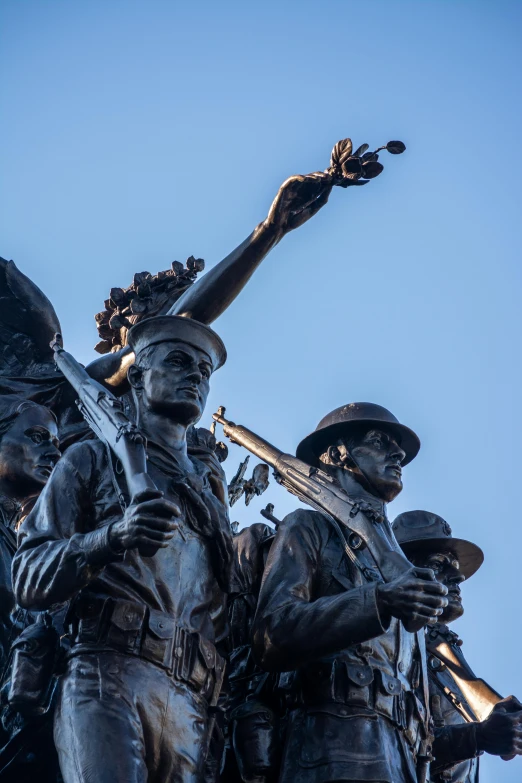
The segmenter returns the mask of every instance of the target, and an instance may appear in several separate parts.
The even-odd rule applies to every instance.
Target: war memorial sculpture
[[[265,219],[233,252],[201,277],[204,261],[193,257],[158,274],[136,273],[130,286],[113,288],[97,318],[99,357],[83,368],[69,352],[56,312],[44,293],[11,262],[0,259],[0,658],[0,781],[55,783],[332,783],[339,781],[386,783],[478,783],[480,753],[496,754],[508,760],[522,754],[522,706],[514,696],[504,698],[471,670],[450,624],[463,613],[459,585],[479,568],[484,557],[478,546],[454,537],[448,524],[434,513],[411,510],[390,523],[386,506],[402,491],[403,469],[419,453],[420,437],[377,403],[348,403],[326,415],[289,455],[242,425],[235,425],[220,407],[209,430],[197,426],[203,415],[213,373],[226,363],[226,347],[210,324],[230,306],[270,250],[288,233],[310,219],[327,203],[332,187],[363,186],[384,170],[378,153],[402,154],[406,145],[395,140],[372,152],[345,139],[335,146],[327,170],[288,178],[281,187]],[[268,487],[269,472],[305,506],[278,521],[271,504],[262,512],[266,521],[240,530],[228,511],[243,495],[247,504]],[[218,437],[222,426],[224,435],[261,460],[248,479],[246,459],[228,486],[222,465],[229,449]]]

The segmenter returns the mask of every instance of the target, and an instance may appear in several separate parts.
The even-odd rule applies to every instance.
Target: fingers
[[[162,533],[175,532],[178,527],[177,522],[171,518],[158,517],[139,514],[141,515],[134,515],[132,521],[132,525],[137,529],[141,528],[145,530],[151,530]]]
[[[145,549],[150,549],[167,548],[169,545],[174,533],[162,533],[146,530],[141,530],[139,531],[135,531],[131,539],[131,548],[136,548],[141,551]]]
[[[408,589],[410,586],[417,591],[430,594],[444,596],[448,595],[448,590],[446,586],[437,581],[429,581],[423,578],[417,579],[414,578],[407,583]],[[430,571],[430,569],[418,569],[424,571]]]
[[[413,592],[408,593],[407,602],[404,603],[413,607],[420,605],[431,608],[442,610],[448,606],[448,601],[446,597],[435,595],[427,594],[423,592]]]
[[[288,228],[291,230],[300,226],[312,217],[327,203],[333,186],[330,186],[310,205],[290,218],[288,222]]]
[[[135,507],[134,513],[140,516],[145,516],[147,515],[165,517],[178,517],[182,514],[179,506],[172,502],[163,498],[156,498],[147,501],[141,502]]]
[[[157,489],[152,489],[148,488],[139,492],[133,497],[132,502],[133,505],[139,504],[139,503],[156,498],[162,498],[164,494],[163,492]]]
[[[501,707],[504,712],[517,712],[522,709],[522,705],[519,701],[516,696],[505,696],[507,697],[494,706],[500,713]]]
[[[411,570],[418,578],[423,580],[435,582],[436,578],[434,571],[429,568],[416,567]]]

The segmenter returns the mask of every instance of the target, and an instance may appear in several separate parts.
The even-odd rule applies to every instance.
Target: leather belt
[[[224,673],[225,661],[217,652],[215,645],[195,632],[190,632],[175,623],[174,619],[165,613],[150,609],[142,604],[108,598],[104,599],[83,595],[78,598],[70,609],[67,620],[73,647],[69,655],[79,654],[87,648],[94,650],[108,649],[142,658],[162,668],[172,677],[189,685],[212,704],[216,702],[220,692]]]
[[[345,706],[356,714],[361,708],[365,708],[385,717],[402,730],[408,733],[412,730],[412,723],[422,722],[424,715],[424,708],[413,692],[406,690],[399,679],[379,669],[375,669],[367,664],[360,664],[337,659],[331,662],[323,662],[316,667],[311,667],[302,672],[299,679],[300,701],[305,708],[334,703]]]

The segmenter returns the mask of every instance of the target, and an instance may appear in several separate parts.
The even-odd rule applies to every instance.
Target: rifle
[[[461,651],[457,636],[452,631],[437,626],[430,629],[426,636],[426,644],[428,652],[436,658],[448,670],[472,711],[472,716],[453,693],[449,693],[444,689],[445,694],[467,722],[477,721],[482,722],[487,718],[496,704],[504,698],[482,679],[477,677],[472,670]]]
[[[469,665],[460,648],[461,643],[456,634],[443,626],[438,625],[430,629],[426,636],[426,643],[427,651],[436,658],[448,671],[464,697],[473,714],[468,711],[456,694],[438,681],[437,670],[432,669],[434,678],[438,685],[460,715],[468,722],[482,722],[486,720],[495,706],[504,698],[484,680],[476,676]],[[511,761],[515,756],[500,756],[505,761]]]
[[[146,439],[125,413],[122,402],[99,383],[93,380],[72,355],[64,350],[61,334],[56,334],[50,346],[54,352],[54,357],[56,364],[78,395],[77,406],[89,426],[97,436],[110,450],[121,463],[127,486],[131,504],[148,499],[158,498],[163,496],[147,473]],[[157,547],[149,548],[139,550],[143,556],[152,556],[158,551]],[[119,491],[120,501],[124,506],[123,497]]]
[[[378,533],[377,522],[370,521],[360,510],[358,506],[328,474],[318,468],[310,466],[290,454],[286,454],[242,425],[237,425],[225,419],[225,407],[220,407],[212,419],[223,426],[224,433],[232,442],[242,446],[273,468],[275,480],[300,500],[325,515],[336,528],[343,539],[345,552],[353,564],[369,576],[366,568],[358,561],[357,552],[364,542],[375,561],[381,576],[386,583],[392,581],[406,572],[411,571],[413,567],[402,551],[391,530],[386,538]],[[420,620],[407,625],[407,630],[411,632],[419,631],[426,624]],[[348,542],[340,530],[339,525],[348,531]]]

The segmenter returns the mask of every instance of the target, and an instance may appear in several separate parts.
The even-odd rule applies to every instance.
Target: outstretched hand
[[[334,182],[332,176],[322,171],[307,175],[298,175],[288,178],[281,186],[271,206],[267,217],[264,225],[276,227],[282,235],[302,225],[320,210],[328,201]]]
[[[405,145],[400,141],[392,141],[372,152],[367,152],[369,144],[363,144],[353,153],[351,140],[347,138],[337,142],[332,152],[330,166],[326,171],[303,175],[292,176],[284,182],[272,204],[267,217],[264,223],[265,227],[276,228],[282,237],[288,232],[302,225],[320,210],[327,202],[333,186],[347,187],[364,185],[382,172],[383,166],[378,161],[379,151],[384,149],[394,155],[404,153]]]

